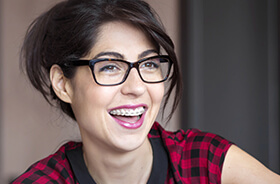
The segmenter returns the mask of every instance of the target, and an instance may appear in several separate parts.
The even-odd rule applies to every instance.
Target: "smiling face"
[[[136,69],[132,68],[125,82],[119,85],[113,86],[100,86],[94,80],[90,68],[86,66],[77,67],[75,77],[71,79],[67,88],[69,93],[69,101],[71,105],[79,126],[84,144],[91,144],[96,146],[96,148],[123,151],[129,151],[134,150],[141,146],[146,142],[148,133],[157,116],[164,93],[164,83],[149,84],[142,81]],[[111,22],[105,24],[100,27],[100,33],[96,42],[89,55],[82,59],[103,58],[108,58],[123,59],[132,62],[148,57],[157,55],[155,48],[144,33],[139,29],[129,24],[118,22]]]

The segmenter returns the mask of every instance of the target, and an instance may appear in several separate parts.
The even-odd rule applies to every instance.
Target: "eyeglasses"
[[[159,83],[165,81],[168,77],[170,73],[172,62],[169,57],[170,56],[164,55],[157,55],[159,56],[148,57],[132,63],[124,60],[118,59],[103,58],[88,60],[76,60],[65,63],[65,66],[80,66],[89,65],[92,71],[93,77],[96,83],[103,86],[112,86],[122,84],[127,78],[132,68],[136,68],[140,77],[144,82],[149,83]]]

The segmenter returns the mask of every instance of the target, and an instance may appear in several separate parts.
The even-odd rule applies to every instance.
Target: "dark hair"
[[[63,112],[75,120],[75,117],[70,104],[61,101],[55,94],[50,83],[49,76],[49,72],[52,65],[57,64],[61,66],[67,61],[71,59],[78,59],[87,55],[93,46],[97,37],[100,26],[107,22],[114,21],[125,21],[138,27],[144,31],[152,42],[159,50],[162,49],[167,53],[173,62],[173,72],[169,79],[170,84],[165,95],[165,100],[163,106],[165,108],[173,90],[175,87],[175,97],[171,111],[168,117],[169,120],[178,105],[181,95],[182,84],[178,63],[174,49],[174,45],[170,37],[166,34],[158,16],[145,1],[137,0],[69,0],[59,3],[33,21],[27,31],[21,52],[22,67],[25,67],[28,76],[31,82],[36,89],[41,92],[45,99],[52,105],[51,99],[56,100]],[[75,73],[75,68],[66,67],[62,67],[64,75],[68,78],[72,78]]]

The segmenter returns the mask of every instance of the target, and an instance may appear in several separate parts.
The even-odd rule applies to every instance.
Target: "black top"
[[[152,145],[153,155],[153,162],[152,171],[149,179],[147,183],[150,184],[159,184],[164,183],[167,175],[168,165],[168,156],[166,150],[165,150],[163,145],[161,139],[157,138],[158,139],[150,139],[151,145]],[[66,155],[69,161],[73,171],[76,178],[80,184],[96,184],[95,182],[89,173],[84,160],[83,155],[82,147],[78,147],[78,148],[72,150],[66,151]]]

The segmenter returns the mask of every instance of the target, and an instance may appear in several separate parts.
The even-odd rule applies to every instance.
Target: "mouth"
[[[124,127],[130,129],[132,129],[139,128],[143,123],[144,116],[143,115],[145,114],[146,110],[145,106],[142,106],[134,108],[128,107],[114,109],[110,111],[109,112],[109,113],[116,121],[118,123]]]

